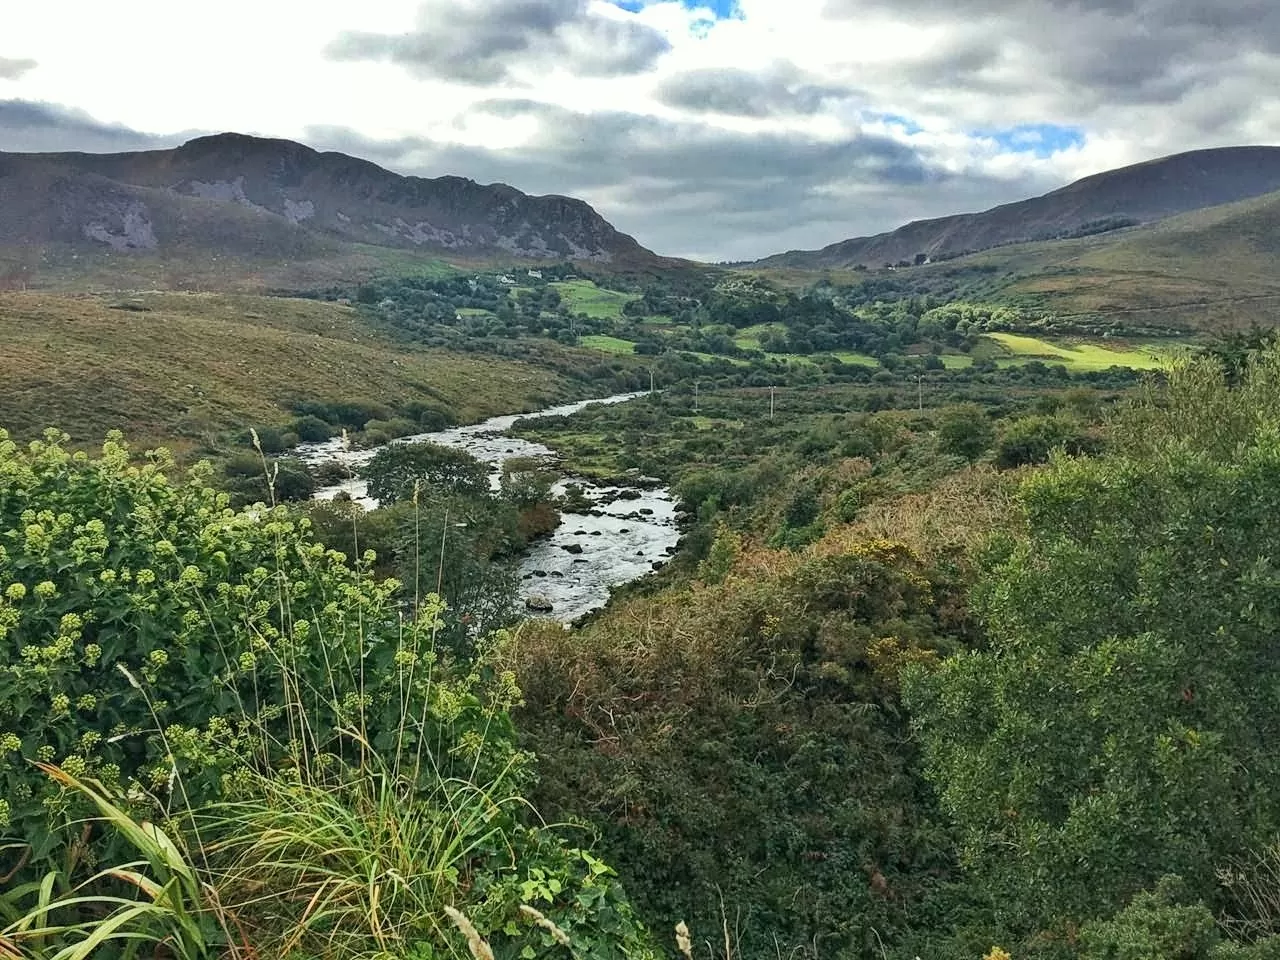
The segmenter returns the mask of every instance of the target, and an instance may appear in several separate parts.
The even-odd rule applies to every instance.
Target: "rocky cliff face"
[[[0,243],[88,243],[123,252],[157,250],[172,244],[201,245],[243,254],[273,248],[284,254],[305,255],[347,242],[471,255],[499,255],[612,262],[657,259],[632,238],[618,232],[585,202],[561,196],[532,197],[504,184],[483,185],[460,177],[422,178],[400,176],[366,161],[338,153],[323,153],[289,141],[226,134],[196,139],[174,150],[104,155],[76,154],[0,154]]]

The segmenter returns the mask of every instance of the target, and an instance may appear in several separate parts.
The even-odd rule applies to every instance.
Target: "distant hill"
[[[918,276],[964,272],[988,277],[985,298],[1048,310],[1060,317],[1131,328],[1150,326],[1223,332],[1252,325],[1275,326],[1280,318],[1280,196],[1278,192],[1182,214],[1132,230],[1072,241],[1013,245],[923,268]],[[899,270],[899,277],[918,273]]]
[[[568,259],[645,267],[661,259],[613,227],[584,201],[558,196],[530,196],[504,184],[482,185],[455,175],[432,179],[400,176],[370,162],[335,152],[322,153],[292,141],[223,134],[195,139],[176,149],[116,154],[0,154],[0,251],[33,250],[51,245],[64,260],[67,248],[95,254],[171,257],[226,256],[250,264],[256,259],[307,260],[378,249],[423,252],[460,258]]]
[[[845,240],[816,251],[792,251],[757,261],[752,267],[811,269],[870,267],[943,259],[1013,243],[1031,242],[1096,234],[1265,194],[1280,189],[1280,147],[1251,146],[1203,150],[1184,153],[1090,176],[1040,197],[999,206],[983,212],[919,221],[877,236]]]

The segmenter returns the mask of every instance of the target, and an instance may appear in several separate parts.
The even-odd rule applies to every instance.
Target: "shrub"
[[[227,507],[227,497],[206,486],[207,468],[176,482],[166,475],[171,463],[162,451],[136,463],[119,437],[108,439],[98,460],[64,448],[66,438],[53,432],[24,451],[0,434],[0,625],[6,668],[0,672],[0,792],[9,799],[8,820],[38,856],[48,855],[58,840],[52,830],[69,800],[29,766],[26,759],[55,760],[73,775],[88,774],[113,787],[137,787],[169,798],[179,788],[192,803],[222,795],[253,755],[280,761],[301,751],[338,750],[329,733],[350,722],[358,684],[378,708],[362,719],[374,744],[383,748],[399,723],[398,656],[429,642],[433,621],[402,620],[395,581],[379,582],[310,538],[307,522],[282,509],[236,513]],[[456,691],[447,726],[459,737],[469,723],[492,724],[476,697],[458,699]],[[313,735],[304,737],[288,695],[305,696]],[[418,736],[440,739],[445,715],[428,712]]]
[[[294,422],[293,427],[294,431],[303,442],[320,442],[328,439],[333,433],[333,428],[323,420],[313,415],[307,415],[297,418]]]
[[[947,409],[941,417],[938,428],[940,449],[945,453],[974,461],[990,448],[995,439],[995,430],[986,411],[976,404],[966,404]]]
[[[1015,420],[1006,426],[999,439],[996,451],[996,465],[1003,469],[1046,462],[1052,450],[1060,448],[1073,455],[1092,452],[1098,447],[1078,421],[1067,417],[1033,415]]]
[[[1280,836],[1280,761],[1271,745],[1280,734],[1280,703],[1274,693],[1274,637],[1280,606],[1274,586],[1274,545],[1280,537],[1280,381],[1267,369],[1236,391],[1205,370],[1139,401],[1118,426],[1119,450],[1106,457],[1057,461],[1025,482],[1020,492],[1024,531],[990,550],[973,601],[988,628],[988,649],[948,660],[936,673],[914,675],[909,699],[934,783],[965,835],[965,851],[980,883],[1007,885],[1010,912],[1033,924],[1077,921],[1113,909],[1166,874],[1183,875],[1197,897],[1219,897],[1212,866]],[[1218,442],[1222,429],[1235,433],[1230,443]]]
[[[416,489],[423,495],[437,494],[487,497],[490,491],[488,466],[463,450],[427,442],[390,445],[378,451],[360,473],[368,482],[369,495],[383,503],[414,499]]]
[[[312,539],[308,523],[282,508],[236,512],[206,483],[207,468],[175,481],[163,452],[136,462],[118,436],[109,437],[98,459],[68,451],[56,432],[23,451],[0,432],[0,777],[4,872],[15,883],[0,895],[0,953],[38,960],[84,956],[113,937],[196,960],[222,955],[203,900],[232,915],[248,956],[443,956],[463,947],[459,933],[441,923],[445,910],[461,910],[502,960],[533,956],[567,935],[584,956],[608,960],[657,956],[608,866],[531,817],[521,793],[531,780],[531,756],[518,749],[508,711],[520,696],[512,674],[496,670],[487,654],[462,662],[436,648],[442,605],[432,596],[407,606],[393,581],[380,581]],[[166,817],[165,832],[128,815]],[[140,850],[152,862],[149,876],[132,860]],[[58,760],[61,770],[29,763]]]
[[[897,697],[897,673],[901,663],[934,658],[943,641],[934,614],[945,606],[946,588],[929,582],[929,568],[898,543],[859,543],[832,557],[746,549],[740,539],[721,526],[701,570],[708,579],[656,597],[634,599],[588,627],[568,634],[554,626],[525,625],[509,645],[527,700],[517,715],[540,759],[537,795],[549,814],[591,818],[636,904],[654,924],[681,916],[698,931],[720,930],[723,907],[740,940],[733,952],[743,957],[809,955],[817,938],[823,956],[880,956],[876,937],[888,939],[936,876],[948,871],[947,847],[918,782]]]

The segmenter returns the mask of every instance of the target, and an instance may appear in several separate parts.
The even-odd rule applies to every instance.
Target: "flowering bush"
[[[357,750],[430,754],[433,775],[447,774],[456,762],[470,774],[521,766],[504,708],[517,695],[511,678],[438,662],[433,643],[441,606],[432,599],[413,609],[397,599],[398,583],[370,575],[371,555],[356,563],[312,540],[307,523],[284,509],[232,511],[225,495],[209,487],[204,466],[179,481],[171,478],[173,463],[162,450],[136,460],[118,435],[111,435],[96,458],[66,449],[67,438],[53,431],[23,449],[0,430],[0,797],[0,830],[26,839],[36,859],[53,851],[70,799],[27,761],[55,762],[73,776],[90,776],[133,796],[192,806],[234,793],[251,766],[270,769],[327,762]]]

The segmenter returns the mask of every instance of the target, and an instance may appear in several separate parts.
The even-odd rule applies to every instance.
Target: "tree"
[[[1092,448],[1093,444],[1078,421],[1064,416],[1030,415],[1013,421],[1003,430],[996,447],[996,465],[1003,469],[1047,461],[1052,450],[1061,447],[1071,454],[1085,453]]]
[[[1059,459],[1024,483],[1020,496],[1026,534],[991,551],[972,601],[987,627],[987,649],[952,658],[934,673],[915,672],[906,687],[931,778],[964,834],[966,855],[982,883],[1002,892],[1009,914],[1043,926],[1080,920],[1116,907],[1166,873],[1184,876],[1196,894],[1211,898],[1216,890],[1213,866],[1280,833],[1280,697],[1277,693],[1274,638],[1280,623],[1280,563],[1274,559],[1280,519],[1280,360],[1274,353],[1232,390],[1208,359],[1173,373],[1168,391],[1149,390],[1116,424],[1117,449],[1099,459]]]
[[[439,494],[486,497],[490,494],[489,467],[464,450],[427,442],[408,444],[391,444],[378,451],[361,472],[368,483],[370,496],[383,503],[414,499],[415,485],[420,495]]]
[[[939,424],[939,442],[943,452],[970,460],[976,459],[990,448],[995,439],[995,430],[985,410],[976,404],[964,404],[950,408],[942,414]]]

